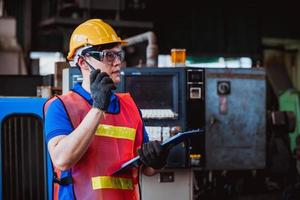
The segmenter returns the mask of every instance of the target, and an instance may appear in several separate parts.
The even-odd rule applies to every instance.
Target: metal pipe
[[[4,6],[4,1],[2,0],[0,0],[0,16],[1,18],[4,14],[4,8],[3,10]]]
[[[147,57],[146,63],[147,67],[156,66],[157,66],[158,54],[158,48],[156,36],[153,31],[150,31],[125,39],[128,43],[128,46],[132,45],[146,41],[148,41],[148,44],[146,50],[146,59]]]

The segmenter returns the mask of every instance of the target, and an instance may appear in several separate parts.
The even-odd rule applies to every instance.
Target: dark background
[[[300,39],[300,27],[298,23],[300,12],[296,3],[289,1],[282,1],[279,3],[254,0],[255,1],[241,1],[237,2],[229,1],[205,1],[187,0],[183,1],[175,0],[120,0],[123,6],[118,15],[121,20],[148,22],[152,23],[153,27],[138,27],[114,26],[123,39],[141,33],[151,30],[157,35],[160,54],[169,54],[171,48],[186,48],[188,55],[203,56],[250,56],[254,61],[261,60],[263,48],[262,42],[262,38]],[[19,43],[22,45],[26,53],[30,51],[61,51],[66,55],[71,31],[81,22],[88,18],[116,19],[116,10],[110,9],[83,9],[79,8],[75,0],[4,0],[4,8],[6,12],[6,16],[13,16],[17,18],[17,35]],[[45,26],[44,22],[54,17],[64,18],[64,23],[58,22],[49,23]],[[73,19],[76,14],[76,20],[67,20]],[[93,4],[92,0],[89,1]]]

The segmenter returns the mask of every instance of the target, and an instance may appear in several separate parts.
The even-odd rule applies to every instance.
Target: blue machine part
[[[2,131],[2,123],[4,119],[8,116],[16,114],[31,114],[39,116],[42,120],[43,116],[43,104],[44,104],[46,100],[45,98],[29,97],[19,97],[21,98],[15,97],[0,97],[0,131]],[[49,192],[48,193],[47,195],[48,199],[52,199],[52,186],[52,167],[49,154],[47,153],[43,162],[45,167],[44,172],[46,176],[47,180],[45,191]],[[2,148],[0,148],[0,168],[1,166],[0,175],[0,200],[3,200],[3,182],[2,177],[3,179],[2,170]],[[0,135],[0,144],[2,144],[2,132]],[[45,148],[45,143],[44,145],[44,150]]]
[[[207,69],[205,82],[206,100],[206,165],[208,169],[228,170],[245,169],[261,169],[265,167],[266,163],[266,98],[266,90],[265,71],[259,67],[255,69]]]

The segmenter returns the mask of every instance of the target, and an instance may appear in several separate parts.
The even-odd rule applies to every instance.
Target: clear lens
[[[117,52],[111,51],[103,51],[104,55],[104,59],[105,59],[109,62],[114,62],[117,57],[121,62],[123,61],[125,56],[125,52],[122,50]]]
[[[99,61],[108,63],[110,64],[114,62],[117,57],[121,62],[124,60],[125,56],[125,52],[122,50],[117,52],[111,51],[90,51],[85,54],[94,58]]]
[[[121,62],[124,61],[125,57],[125,51],[122,50],[118,52],[118,56]]]
[[[117,57],[115,53],[111,51],[108,51],[104,52],[104,60],[106,60],[108,62],[114,62],[115,58]]]
[[[100,51],[90,51],[88,52],[84,55],[90,56],[94,58],[99,61],[103,61],[104,53]]]

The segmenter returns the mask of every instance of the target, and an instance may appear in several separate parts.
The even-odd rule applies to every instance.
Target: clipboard
[[[203,129],[194,129],[196,130],[192,130],[184,132],[180,132],[161,143],[161,145],[163,148],[167,148],[169,149],[173,147],[181,142],[185,139],[192,136],[201,134],[205,133]],[[122,171],[127,169],[129,167],[137,167],[141,164],[139,155],[135,157],[121,165],[122,166],[111,175],[114,175],[122,173]]]

